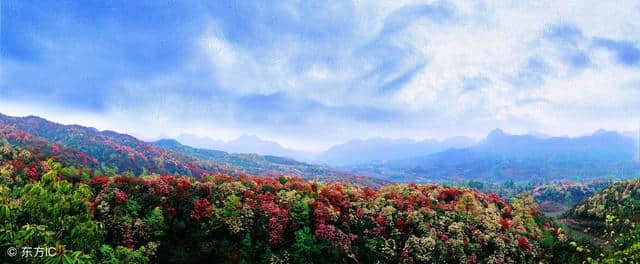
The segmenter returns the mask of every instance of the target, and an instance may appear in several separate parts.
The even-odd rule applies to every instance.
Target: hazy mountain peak
[[[508,134],[501,129],[497,128],[496,128],[489,133],[483,142],[488,143],[497,143],[502,142],[508,139],[513,135]]]
[[[164,145],[183,145],[178,141],[174,139],[166,138],[164,139],[160,139],[154,142],[154,143]]]
[[[25,116],[24,119],[27,120],[44,120],[44,119],[38,116],[32,115],[27,115],[29,116]]]
[[[488,137],[500,137],[508,135],[508,134],[503,131],[502,129],[498,128],[494,129],[488,134]]]

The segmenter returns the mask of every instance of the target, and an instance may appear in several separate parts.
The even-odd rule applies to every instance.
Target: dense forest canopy
[[[198,178],[165,174],[135,175],[111,175],[72,159],[62,159],[55,152],[31,150],[11,145],[7,139],[0,139],[0,242],[4,247],[49,246],[56,248],[57,256],[37,260],[49,263],[171,263],[199,262],[213,259],[230,263],[356,263],[365,262],[398,263],[534,263],[542,262],[575,263],[584,261],[610,263],[638,260],[638,222],[640,194],[635,181],[617,183],[591,197],[571,211],[573,221],[591,220],[597,239],[611,241],[610,245],[593,243],[561,221],[544,216],[535,200],[558,199],[558,193],[574,194],[586,187],[565,184],[534,188],[532,196],[525,192],[506,201],[495,193],[485,193],[469,188],[438,185],[394,184],[375,190],[368,187],[341,183],[312,182],[290,177],[254,177],[211,174]],[[11,262],[28,263],[36,260],[27,258],[11,258]],[[611,196],[623,202],[603,198]]]

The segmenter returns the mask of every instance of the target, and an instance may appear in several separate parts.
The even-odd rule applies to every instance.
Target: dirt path
[[[585,230],[590,230],[598,226],[603,224],[599,221],[583,220],[578,220],[570,218],[560,218],[562,219],[557,219],[557,223],[561,223],[566,225],[568,229],[567,232],[568,232],[575,236],[584,238],[592,241],[602,246],[609,240],[604,239],[593,233]]]

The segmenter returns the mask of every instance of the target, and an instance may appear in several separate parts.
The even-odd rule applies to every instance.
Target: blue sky
[[[76,123],[129,133],[145,139],[190,134],[228,140],[244,134],[254,134],[297,149],[317,150],[355,138],[382,137],[423,139],[461,135],[481,137],[497,126],[515,134],[536,131],[557,135],[581,135],[597,129],[628,130],[636,128],[640,114],[640,4],[636,1],[289,1],[27,1],[8,0],[1,3],[1,25],[0,112],[17,115],[35,114],[63,123]]]

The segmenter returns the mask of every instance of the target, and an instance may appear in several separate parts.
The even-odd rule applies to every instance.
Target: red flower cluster
[[[176,178],[175,176],[163,175],[156,180],[150,180],[145,182],[145,183],[152,191],[156,196],[161,197],[165,197],[170,196],[173,192],[173,185],[175,184]]]
[[[25,163],[21,160],[15,160],[13,163],[13,168],[14,166],[15,170],[19,170],[18,171],[23,169],[24,167],[25,169]]]
[[[344,233],[343,231],[338,229],[333,225],[318,224],[316,227],[315,235],[316,237],[325,239],[329,241],[332,247],[339,248],[347,252],[351,247],[353,241],[357,240],[357,235]]]
[[[283,241],[283,235],[286,227],[288,223],[288,217],[289,213],[288,210],[280,208],[277,204],[272,201],[267,201],[269,202],[265,202],[261,205],[261,209],[268,217],[268,228],[270,232],[269,244],[273,245],[277,245]]]
[[[511,216],[513,209],[511,206],[507,206],[502,209],[503,215],[507,216]]]
[[[518,243],[519,247],[523,248],[524,249],[529,250],[533,247],[532,246],[527,239],[527,238],[521,236],[521,237],[518,238]]]
[[[462,192],[459,189],[455,188],[446,188],[448,189],[444,189],[438,196],[438,199],[441,200],[448,201],[456,199]]]
[[[24,169],[25,175],[30,179],[36,181],[34,180],[39,180],[39,175],[38,170],[37,163],[31,163],[28,167]]]
[[[128,195],[126,193],[122,192],[116,192],[115,195],[115,203],[117,204],[121,204],[126,203],[128,199]]]
[[[187,190],[191,187],[191,184],[189,180],[185,178],[181,178],[177,183],[177,191],[181,193],[186,191]]]
[[[494,203],[498,205],[500,207],[498,208],[503,208],[510,207],[510,205],[503,200],[500,196],[495,193],[491,193],[489,194],[485,194],[484,197],[486,202],[489,203]]]
[[[197,221],[209,219],[211,215],[211,206],[210,202],[206,199],[197,199],[193,201],[194,208],[192,212],[191,213],[191,218],[195,219]]]
[[[312,204],[312,208],[313,208],[315,222],[319,224],[323,224],[327,222],[328,221],[330,217],[330,213],[329,208],[326,207],[324,203],[316,201]]]
[[[509,229],[510,225],[510,223],[509,219],[503,218],[500,222],[501,225],[504,230],[505,230]]]
[[[107,185],[110,181],[110,178],[103,176],[97,176],[99,177],[95,177],[90,180],[90,185],[95,187],[99,186],[103,187]]]
[[[349,207],[349,202],[344,195],[344,191],[342,187],[336,184],[327,188],[322,189],[319,194],[318,200],[324,202],[329,205],[339,209],[343,212],[347,211]]]

